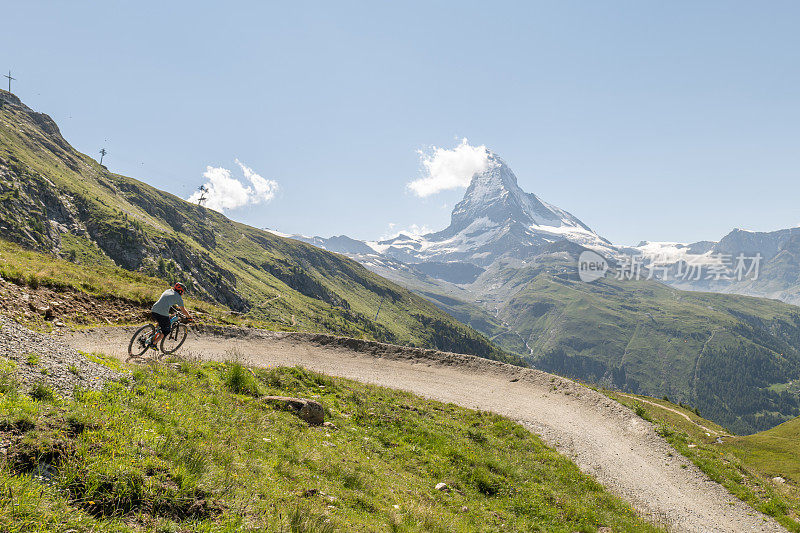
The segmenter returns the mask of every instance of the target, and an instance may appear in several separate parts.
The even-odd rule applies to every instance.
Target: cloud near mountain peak
[[[447,190],[468,187],[473,176],[488,169],[494,163],[490,158],[490,152],[484,145],[476,146],[470,145],[467,139],[463,138],[455,148],[449,149],[438,147],[432,147],[430,151],[418,151],[422,168],[423,177],[408,183],[406,187],[419,197],[426,197]]]

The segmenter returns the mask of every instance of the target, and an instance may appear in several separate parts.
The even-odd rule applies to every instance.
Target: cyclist
[[[152,307],[152,318],[157,322],[160,329],[156,334],[148,347],[157,350],[158,342],[171,331],[170,310],[174,305],[188,320],[193,320],[185,308],[182,297],[186,290],[185,284],[178,282],[172,287],[164,291],[158,300]]]

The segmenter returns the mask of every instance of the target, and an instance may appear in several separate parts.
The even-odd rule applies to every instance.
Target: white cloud
[[[465,137],[456,148],[452,149],[433,147],[432,153],[418,151],[423,169],[424,176],[407,184],[408,188],[419,197],[426,197],[445,190],[468,187],[474,174],[485,171],[492,163],[489,159],[489,151],[484,145],[478,146],[471,146]]]
[[[221,212],[227,209],[233,209],[247,205],[252,205],[267,202],[273,199],[278,188],[278,183],[273,180],[265,179],[236,158],[236,163],[241,169],[245,178],[251,183],[248,185],[233,177],[230,170],[220,167],[207,166],[206,170],[203,175],[206,181],[204,185],[206,189],[205,195],[206,199],[204,205],[209,208]],[[195,203],[200,199],[202,191],[196,191],[186,200]]]

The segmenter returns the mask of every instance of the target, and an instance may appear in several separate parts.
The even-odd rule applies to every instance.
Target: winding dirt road
[[[776,532],[785,530],[776,523],[729,494],[723,487],[713,482],[656,434],[652,425],[638,417],[630,410],[594,391],[569,380],[531,369],[523,369],[470,356],[415,349],[320,335],[273,333],[232,328],[206,328],[201,332],[192,332],[180,354],[208,360],[237,359],[256,366],[300,366],[327,374],[409,391],[422,396],[471,408],[492,411],[518,421],[566,456],[618,496],[628,501],[646,518],[675,532]],[[103,328],[69,334],[66,340],[79,350],[96,351],[125,358],[131,328]]]

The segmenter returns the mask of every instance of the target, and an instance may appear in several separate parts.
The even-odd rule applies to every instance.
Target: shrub
[[[31,397],[39,401],[51,402],[55,401],[55,394],[50,388],[40,382],[35,385],[30,394]]]
[[[640,404],[638,402],[635,406],[635,414],[645,420],[652,422],[651,418],[644,407]]]
[[[228,364],[224,378],[224,382],[226,386],[230,391],[239,394],[243,394],[258,397],[260,393],[258,385],[251,372],[238,362]]]
[[[674,435],[674,431],[673,431],[668,427],[666,425],[660,424],[658,428],[656,429],[656,433],[660,436],[664,438],[668,438]]]

